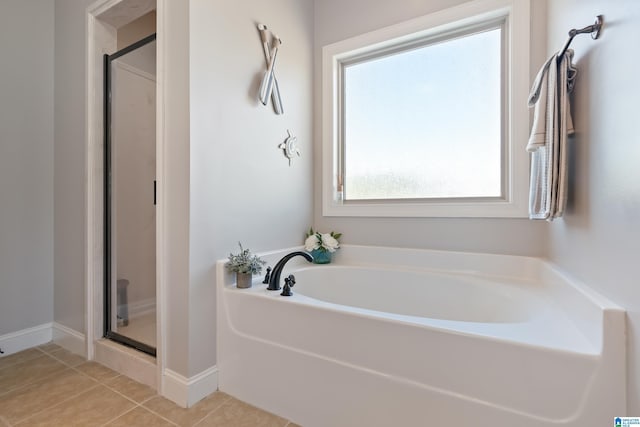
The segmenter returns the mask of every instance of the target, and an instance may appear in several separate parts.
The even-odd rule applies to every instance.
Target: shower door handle
[[[157,182],[155,179],[153,182],[153,205],[155,206],[157,203]]]

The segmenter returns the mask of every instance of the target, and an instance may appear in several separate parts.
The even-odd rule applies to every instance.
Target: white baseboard
[[[7,356],[21,351],[30,348],[45,344],[52,340],[52,323],[48,323],[25,329],[0,336],[0,348],[3,352],[0,356]]]
[[[214,366],[190,378],[187,378],[169,369],[165,369],[163,375],[163,382],[162,393],[164,397],[174,402],[179,406],[187,408],[192,406],[196,403],[214,392],[218,390],[218,366]]]
[[[68,350],[74,353],[82,356],[86,358],[86,351],[87,349],[84,334],[61,324],[53,321],[52,328],[52,338],[55,343]]]

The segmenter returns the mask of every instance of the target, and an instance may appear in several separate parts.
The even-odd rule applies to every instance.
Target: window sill
[[[332,217],[410,217],[419,218],[423,217],[444,218],[528,218],[528,208],[525,200],[516,203],[503,200],[485,201],[456,201],[444,202],[440,201],[428,202],[395,202],[391,203],[377,202],[349,202],[341,203],[334,200],[323,204],[323,216]]]

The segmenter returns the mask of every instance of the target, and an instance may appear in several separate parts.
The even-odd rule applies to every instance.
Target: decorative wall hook
[[[300,151],[297,145],[297,138],[292,134],[290,130],[287,130],[288,136],[283,143],[278,146],[279,149],[282,149],[286,158],[289,159],[289,166],[291,166],[291,160],[296,153],[299,158],[301,156]]]
[[[574,37],[579,34],[591,34],[591,38],[595,40],[599,38],[604,24],[604,19],[603,15],[596,16],[594,24],[585,27],[581,29],[571,29],[568,33],[569,37],[558,55],[557,54],[558,58],[562,58],[569,47]]]

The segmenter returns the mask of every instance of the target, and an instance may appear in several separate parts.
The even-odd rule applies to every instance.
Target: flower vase
[[[243,273],[237,272],[236,275],[236,282],[237,288],[245,289],[247,288],[251,288],[252,284],[252,274],[250,273]]]
[[[310,252],[313,258],[313,263],[318,264],[326,264],[331,263],[331,261],[332,253],[328,251],[319,249],[315,249]]]

